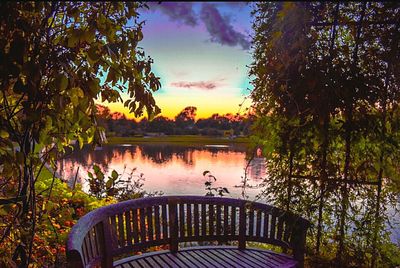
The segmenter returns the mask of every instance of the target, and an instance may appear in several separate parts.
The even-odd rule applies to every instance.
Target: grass
[[[226,137],[217,137],[194,135],[170,135],[172,136],[149,137],[108,137],[108,144],[125,144],[148,143],[165,143],[188,144],[234,144],[238,143],[245,144],[250,142],[250,139],[246,137],[241,137],[230,139]]]

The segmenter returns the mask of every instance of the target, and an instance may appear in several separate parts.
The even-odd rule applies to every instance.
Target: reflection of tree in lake
[[[217,157],[218,153],[222,151],[231,152],[242,152],[241,148],[229,147],[223,148],[196,146],[183,146],[167,144],[148,144],[144,145],[137,145],[140,149],[142,156],[149,159],[155,163],[158,164],[166,163],[172,161],[174,157],[182,161],[186,165],[190,166],[195,164],[194,151],[205,151],[210,152],[212,157]]]
[[[89,169],[95,164],[99,166],[103,172],[107,173],[109,163],[114,159],[123,159],[126,154],[130,154],[131,157],[134,158],[136,151],[136,146],[131,146],[127,147],[121,146],[116,147],[114,146],[107,146],[99,147],[93,150],[91,147],[87,146],[80,150],[76,149],[61,160],[59,161],[58,168],[60,174],[63,178],[64,173],[72,175],[76,172],[75,168],[79,166]],[[65,170],[67,166],[74,169],[69,171]]]
[[[249,176],[250,177],[254,179],[262,179],[266,174],[265,163],[265,159],[262,157],[254,157],[251,161],[249,167],[247,171]]]

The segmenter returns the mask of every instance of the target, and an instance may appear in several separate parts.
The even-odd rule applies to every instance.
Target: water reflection
[[[80,166],[76,180],[87,189],[87,184],[85,180],[88,172],[95,163],[105,172],[109,173],[114,169],[122,173],[126,165],[128,169],[137,168],[138,172],[143,173],[146,180],[143,188],[148,191],[157,191],[161,190],[166,194],[205,194],[204,185],[203,171],[210,170],[217,179],[215,186],[229,187],[232,197],[241,197],[241,190],[232,186],[239,184],[247,164],[246,155],[247,147],[242,145],[218,146],[184,146],[158,143],[160,144],[122,145],[107,145],[95,151],[86,148],[72,153],[59,163],[59,169],[63,171],[62,177],[67,178],[72,185],[77,171],[77,167]],[[249,165],[248,174],[249,183],[258,184],[265,175],[264,158],[258,157],[253,159]],[[253,190],[249,192],[249,197],[254,198],[257,193]]]
[[[186,194],[205,195],[203,171],[210,170],[218,179],[215,186],[228,187],[233,197],[249,196],[249,199],[254,199],[293,211],[309,219],[313,224],[307,243],[307,255],[312,257],[319,256],[325,259],[312,259],[311,267],[387,267],[388,262],[383,261],[396,256],[400,242],[399,213],[399,194],[384,184],[378,196],[376,184],[367,184],[345,183],[336,181],[322,182],[314,178],[280,176],[278,172],[271,169],[266,173],[265,159],[256,152],[251,162],[246,161],[246,146],[181,146],[169,144],[145,144],[141,145],[131,145],[105,146],[93,152],[87,148],[73,153],[65,158],[58,166],[64,169],[64,177],[69,178],[71,184],[79,165],[78,180],[86,187],[87,171],[96,163],[106,172],[116,169],[121,173],[125,165],[129,168],[136,168],[145,176],[144,188],[148,191],[162,191],[166,194]],[[339,257],[349,261],[344,265],[334,261]],[[339,254],[339,247],[343,248]],[[246,187],[233,187],[237,185]],[[376,255],[380,258],[370,257]]]

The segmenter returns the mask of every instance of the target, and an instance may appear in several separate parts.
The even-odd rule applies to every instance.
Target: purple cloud
[[[250,43],[247,39],[243,33],[237,32],[229,22],[229,17],[223,17],[215,6],[211,4],[205,3],[202,6],[200,18],[201,18],[211,36],[211,41],[225,45],[234,46],[239,45],[246,50],[250,48]]]
[[[150,9],[158,9],[163,13],[169,17],[172,21],[175,21],[183,23],[190,26],[196,26],[197,24],[197,19],[195,14],[193,10],[193,4],[189,2],[163,2],[161,3],[148,3]]]
[[[186,88],[190,89],[191,88],[195,88],[203,90],[212,90],[218,86],[218,83],[211,81],[202,81],[194,82],[178,81],[180,82],[175,82],[171,83],[171,86],[182,88]]]

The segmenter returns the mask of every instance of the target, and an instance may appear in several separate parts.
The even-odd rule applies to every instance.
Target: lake
[[[134,175],[139,176],[142,172],[145,179],[143,187],[147,192],[161,191],[166,195],[206,195],[204,171],[210,171],[216,178],[214,187],[228,187],[231,197],[241,197],[245,195],[252,201],[258,193],[265,192],[260,201],[278,205],[284,208],[288,200],[291,204],[290,209],[310,219],[314,224],[311,243],[315,244],[316,227],[321,224],[323,233],[322,238],[323,249],[322,254],[328,256],[335,251],[335,245],[338,238],[337,233],[341,224],[337,217],[341,212],[343,196],[338,186],[331,186],[328,192],[325,191],[323,201],[319,199],[321,184],[314,182],[296,189],[297,182],[292,182],[293,192],[289,199],[287,195],[288,182],[285,178],[281,180],[269,179],[266,172],[265,159],[259,155],[250,162],[246,159],[248,149],[246,145],[235,144],[229,145],[183,145],[160,143],[105,145],[93,151],[88,148],[75,151],[64,158],[59,164],[63,178],[67,179],[71,186],[77,174],[77,182],[82,183],[84,191],[88,191],[87,174],[95,163],[106,173],[111,174],[113,168],[126,179],[132,169],[136,169]],[[372,229],[378,228],[380,241],[398,247],[400,240],[399,193],[384,190],[380,199],[380,207],[378,213],[379,222],[375,221],[376,199],[376,185],[350,185],[348,200],[349,204],[347,214],[345,231],[346,235],[345,240],[348,246],[359,248],[363,253],[371,250]],[[251,186],[257,186],[264,182],[263,186],[257,188],[245,187],[245,193],[243,187],[234,187],[242,184],[247,166],[247,184]],[[322,213],[322,221],[318,222],[319,214]],[[318,205],[323,209],[319,213]]]
[[[263,157],[256,157],[248,164],[246,157],[247,146],[238,144],[230,145],[195,145],[189,146],[160,143],[134,145],[130,144],[112,145],[105,145],[94,150],[87,148],[74,152],[63,159],[59,166],[62,170],[60,175],[68,180],[71,186],[78,170],[77,182],[83,185],[84,190],[88,191],[87,172],[92,170],[92,165],[97,164],[105,172],[110,174],[114,168],[120,174],[126,169],[122,177],[126,178],[134,167],[136,176],[142,173],[145,179],[143,188],[148,192],[161,191],[167,195],[181,194],[190,195],[206,195],[205,184],[206,178],[202,176],[204,171],[208,171],[218,179],[212,184],[216,187],[227,187],[231,193],[227,196],[242,197],[242,189],[234,186],[240,185],[245,173],[245,168],[247,167],[247,183],[254,186],[259,184],[265,175],[265,162]],[[246,189],[246,194],[251,198],[256,197],[257,189]]]

